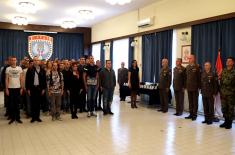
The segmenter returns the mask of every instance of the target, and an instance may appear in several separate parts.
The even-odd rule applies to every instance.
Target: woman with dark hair
[[[73,63],[72,64],[72,73],[70,79],[69,89],[70,93],[70,103],[71,117],[72,119],[76,119],[78,118],[77,115],[78,102],[79,102],[80,93],[82,90],[82,80],[83,80],[78,71],[78,67],[76,62],[75,62]]]
[[[138,61],[134,60],[133,59],[131,67],[129,68],[128,77],[128,85],[131,90],[131,108],[137,108],[136,102],[137,94],[139,87],[140,80],[139,79],[139,69],[137,63],[137,62]]]

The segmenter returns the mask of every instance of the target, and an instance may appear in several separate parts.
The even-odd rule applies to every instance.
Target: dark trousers
[[[88,105],[87,103],[88,107],[88,112],[93,112],[94,110],[96,95],[96,91],[97,93],[96,86],[94,85],[89,85],[87,91],[87,101]]]
[[[161,110],[164,112],[168,112],[168,91],[165,89],[159,89],[160,100],[161,106]]]
[[[197,117],[198,107],[198,98],[199,94],[198,91],[188,91],[188,95],[189,105],[190,116],[195,117]]]
[[[110,88],[108,89],[104,88],[103,91],[103,105],[104,107],[103,108],[104,112],[111,112],[111,104],[113,100],[114,88]]]
[[[20,102],[20,88],[9,88],[9,115],[11,120],[19,120],[20,118],[20,106],[19,108]]]
[[[87,91],[83,90],[80,95],[80,110],[81,112],[86,111],[86,102],[87,104],[86,99],[86,92]],[[70,100],[70,102],[71,102],[71,101]]]
[[[102,92],[100,88],[99,88],[96,94],[95,107],[95,108],[100,107],[101,107],[101,106]],[[97,102],[97,100],[98,100],[98,101]]]
[[[182,114],[184,109],[184,90],[174,90],[176,105],[176,113],[178,114]]]
[[[213,121],[214,117],[214,100],[213,96],[209,96],[211,97],[202,97],[203,103],[204,113],[206,122],[207,121]]]
[[[42,91],[41,89],[37,87],[33,87],[30,91],[31,95],[30,100],[31,98],[31,111],[32,119],[35,120],[39,119],[40,115],[40,105],[43,100],[42,94],[41,96]]]
[[[63,110],[67,112],[68,110],[69,112],[70,102],[70,94],[68,93],[68,89],[64,89],[64,93],[62,97],[61,108]]]
[[[73,116],[77,114],[78,104],[79,106],[79,99],[80,101],[79,96],[79,92],[76,92],[70,91],[70,109],[71,113]]]
[[[121,98],[121,100],[125,100],[126,98],[126,96],[124,90],[125,89],[123,85],[124,84],[119,84],[120,100]]]

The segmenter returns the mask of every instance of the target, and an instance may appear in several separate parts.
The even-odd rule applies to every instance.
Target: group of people
[[[95,111],[102,110],[104,115],[110,114],[113,115],[111,108],[116,82],[116,77],[113,69],[111,60],[107,60],[104,68],[98,59],[95,64],[93,56],[88,56],[88,58],[82,57],[78,61],[72,60],[73,61],[65,60],[61,61],[57,60],[53,61],[40,61],[36,55],[32,60],[26,58],[20,62],[20,66],[17,66],[17,61],[16,57],[12,56],[7,59],[5,67],[2,70],[2,82],[4,90],[4,104],[6,108],[6,115],[10,120],[9,124],[14,122],[23,123],[20,119],[20,103],[22,103],[28,117],[31,117],[31,123],[36,121],[41,122],[40,115],[40,109],[47,112],[49,109],[53,121],[58,120],[62,120],[60,116],[61,110],[71,113],[71,119],[77,119],[77,110],[80,109],[80,112],[87,112],[87,117],[97,116]],[[212,124],[214,120],[214,99],[217,94],[220,93],[222,105],[222,111],[225,122],[219,126],[222,128],[231,129],[234,115],[235,97],[235,79],[234,58],[228,56],[225,67],[220,75],[213,72],[210,62],[205,62],[203,69],[196,63],[194,54],[188,57],[189,63],[186,67],[182,67],[182,59],[177,57],[176,66],[173,70],[173,86],[176,104],[176,116],[182,116],[184,109],[184,97],[185,89],[187,89],[190,115],[184,118],[194,121],[197,119],[198,109],[198,103],[199,91],[202,95],[205,120],[201,123]],[[126,82],[131,90],[131,108],[138,108],[136,104],[136,100],[140,82],[138,65],[136,60],[133,60],[129,69],[125,68],[125,64],[121,62],[121,67],[118,71],[118,77],[117,81],[120,88],[120,101],[125,101],[126,95],[121,91]],[[160,71],[158,86],[161,106],[159,110],[164,113],[168,112],[168,96],[172,82],[172,71],[168,64],[168,60],[164,58],[162,61],[162,67]]]
[[[59,61],[60,60],[49,61],[41,60],[36,56],[30,61],[27,57],[20,61],[20,65],[17,67],[17,58],[13,56],[10,56],[5,63],[5,65],[2,69],[1,76],[1,81],[4,91],[4,104],[6,108],[6,112],[5,116],[7,116],[11,125],[14,122],[23,123],[20,118],[20,109],[22,108],[25,110],[27,117],[31,117],[31,123],[36,122],[43,122],[40,118],[40,109],[44,112],[49,112],[53,121],[57,120],[61,121],[61,111],[70,112],[72,119],[77,119],[78,108],[82,112],[87,112],[87,117],[97,116],[96,111],[102,110],[104,115],[111,114],[112,116],[111,105],[116,84],[116,78],[114,70],[112,68],[112,64],[111,60],[106,60],[105,67],[102,68],[99,60],[97,60],[95,64],[93,56],[81,57],[78,61],[72,60],[65,60]],[[134,59],[132,70],[127,73],[129,77],[129,84],[133,91],[134,97],[133,96],[132,107],[136,107],[136,92],[139,85],[138,67],[136,62]]]
[[[176,113],[173,115],[180,116],[183,114],[184,108],[184,97],[185,89],[187,89],[189,106],[189,111],[190,115],[184,118],[193,120],[194,122],[197,118],[198,110],[198,102],[199,92],[201,92],[205,119],[202,123],[205,123],[209,125],[213,123],[214,117],[214,100],[216,95],[220,92],[221,99],[222,111],[225,122],[219,126],[222,128],[231,129],[234,115],[235,95],[235,80],[234,57],[228,57],[226,61],[226,68],[223,69],[222,74],[218,75],[212,71],[211,63],[207,61],[204,64],[203,70],[195,61],[195,56],[193,55],[188,56],[189,64],[185,67],[182,66],[182,59],[178,58],[176,61],[176,66],[173,70],[173,87],[175,96],[176,106]],[[157,111],[161,111],[165,114],[168,110],[168,92],[169,94],[172,78],[172,72],[168,65],[168,59],[162,59],[162,68],[160,72],[159,79],[159,86],[158,84],[160,98],[161,108]]]

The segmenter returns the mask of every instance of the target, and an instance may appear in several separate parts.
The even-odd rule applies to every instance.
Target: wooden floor
[[[1,112],[0,125],[0,155],[111,155],[115,154],[128,155],[215,155],[235,155],[235,128],[231,130],[227,130],[219,128],[219,122],[210,126],[200,123],[204,119],[200,116],[197,121],[193,122],[184,118],[188,113],[181,117],[176,117],[172,115],[175,111],[171,110],[166,114],[157,112],[155,108],[147,108],[140,105],[138,109],[131,109],[129,103],[124,102],[120,103],[118,97],[115,96],[112,108],[115,114],[112,116],[103,116],[101,112],[98,113],[98,117],[87,118],[85,113],[78,115],[79,119],[75,120],[71,119],[69,114],[62,114],[63,121],[58,121],[52,122],[50,116],[42,115],[43,123],[35,123],[31,124],[29,119],[22,118],[24,124],[16,124],[8,125],[8,121],[2,116],[4,112]]]

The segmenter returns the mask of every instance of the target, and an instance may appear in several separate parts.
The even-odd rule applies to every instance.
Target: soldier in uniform
[[[189,64],[186,68],[186,86],[188,94],[189,106],[190,115],[187,117],[184,118],[187,119],[192,119],[192,121],[195,121],[197,118],[198,104],[198,100],[200,85],[200,69],[199,65],[195,63],[195,56],[193,55],[188,56]]]
[[[177,58],[176,63],[176,67],[174,68],[174,72],[173,85],[175,97],[176,103],[176,113],[173,115],[180,116],[183,114],[184,106],[184,93],[185,85],[186,71],[185,67],[182,66],[182,58]]]
[[[216,95],[218,91],[218,82],[216,74],[211,71],[211,66],[210,62],[205,62],[204,65],[204,70],[201,75],[201,92],[202,96],[203,104],[205,119],[202,123],[206,123],[209,125],[213,123],[214,115],[214,95]]]
[[[220,89],[222,108],[223,118],[224,116],[225,122],[219,126],[222,128],[230,129],[232,128],[232,124],[234,112],[235,100],[235,75],[234,62],[234,58],[230,57],[228,57],[226,63],[226,67],[222,72],[220,82]]]
[[[162,68],[160,72],[159,87],[158,85],[159,89],[160,101],[161,105],[161,109],[157,111],[162,111],[164,113],[168,112],[168,95],[170,90],[171,80],[172,75],[171,70],[168,66],[168,60],[164,58],[163,60],[162,58]]]

